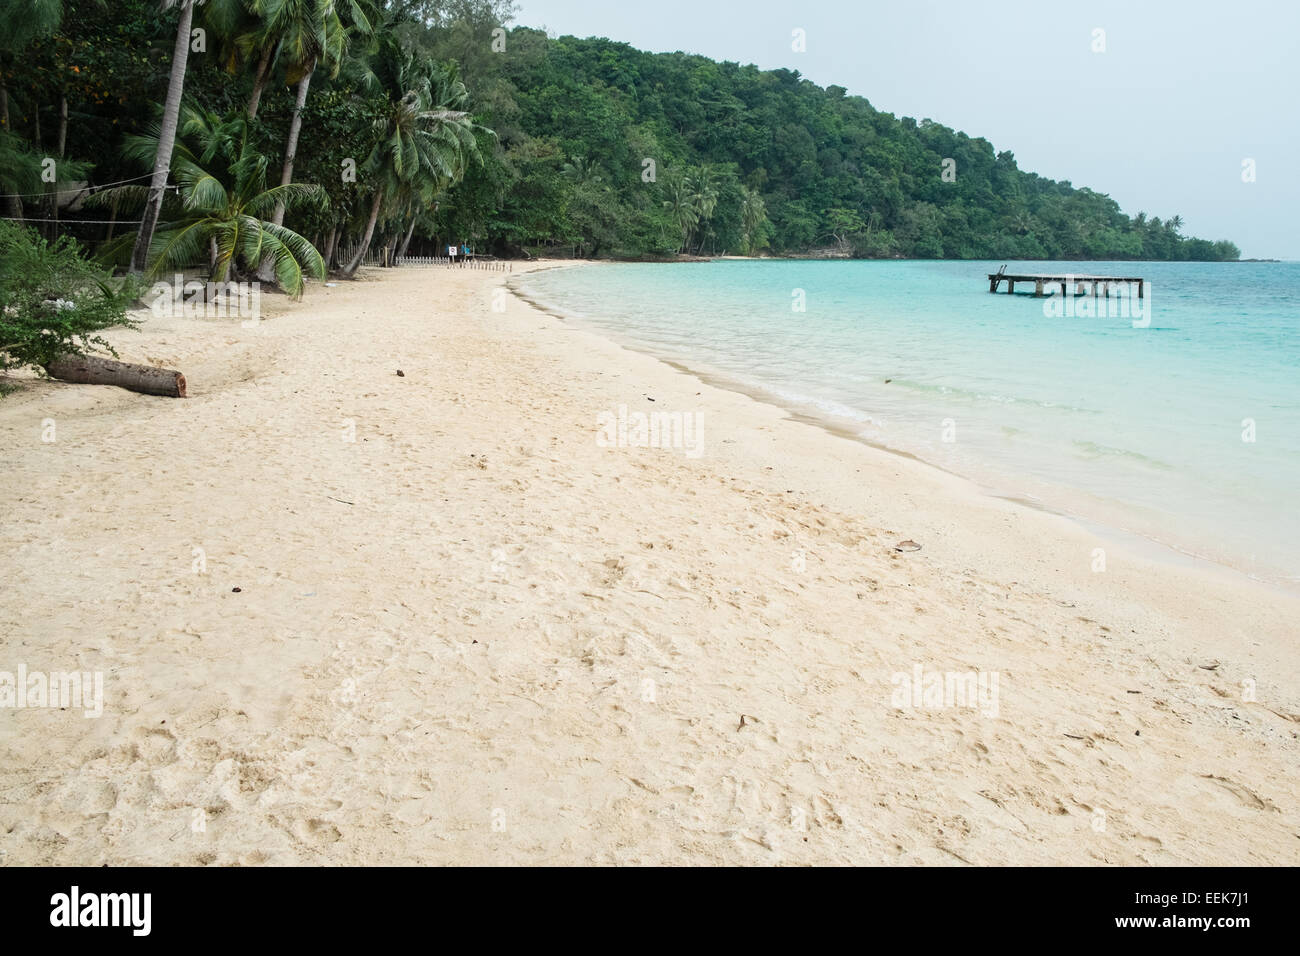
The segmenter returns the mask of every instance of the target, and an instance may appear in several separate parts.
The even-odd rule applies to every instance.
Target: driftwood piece
[[[183,374],[174,370],[123,362],[103,357],[83,355],[63,355],[48,365],[45,371],[53,378],[72,383],[110,385],[144,394],[180,398],[186,398],[186,381]]]

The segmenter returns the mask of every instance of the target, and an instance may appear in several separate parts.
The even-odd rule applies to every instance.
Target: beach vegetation
[[[493,135],[475,123],[467,109],[469,95],[454,67],[445,67],[402,47],[390,32],[383,35],[375,55],[368,61],[362,85],[380,91],[384,104],[375,125],[378,132],[362,165],[364,189],[370,196],[368,219],[356,253],[343,271],[347,276],[356,272],[371,241],[382,212],[396,225],[389,242],[415,226],[419,211],[432,206],[437,197],[464,175],[468,163],[480,155],[479,135]]]
[[[134,281],[113,278],[106,270],[85,256],[73,238],[64,235],[50,242],[31,227],[8,221],[0,221],[0,373],[26,367],[42,369],[64,355],[79,355],[96,350],[114,352],[108,341],[99,333],[115,327],[128,327],[135,324],[127,313],[139,292]]]
[[[324,259],[307,238],[270,220],[274,210],[321,197],[318,185],[298,183],[267,187],[268,158],[250,143],[250,122],[241,113],[225,118],[191,108],[186,110],[181,134],[171,157],[171,174],[177,184],[176,197],[169,201],[164,220],[152,237],[146,278],[153,278],[205,259],[214,281],[222,283],[250,274],[266,263],[280,286],[293,297],[302,295],[305,277],[325,278]],[[95,195],[95,205],[114,203],[127,211],[148,200],[149,187],[122,184]],[[143,161],[156,154],[160,132],[156,129],[147,134],[127,138],[125,151]],[[127,233],[104,245],[100,255],[107,261],[119,261],[124,253],[138,244],[138,235]]]

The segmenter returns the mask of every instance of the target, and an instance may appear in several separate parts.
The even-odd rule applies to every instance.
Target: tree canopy
[[[767,70],[680,53],[652,54],[606,39],[554,38],[522,26],[509,32],[502,53],[481,58],[464,75],[486,122],[501,134],[502,147],[485,169],[469,171],[462,191],[495,188],[497,200],[484,220],[465,216],[459,224],[501,244],[573,245],[580,250],[635,257],[685,251],[707,254],[759,252],[951,258],[1236,259],[1235,245],[1181,237],[1181,218],[1129,218],[1109,196],[1020,170],[1011,152],[933,121],[893,116],[836,86],[823,89],[790,70]],[[602,187],[554,172],[579,166],[598,173]]]
[[[1236,259],[1235,244],[1181,236],[1181,217],[1129,216],[1106,194],[1020,170],[1011,151],[927,119],[894,116],[836,86],[822,88],[789,69],[768,70],[681,53],[650,54],[609,39],[554,37],[527,27],[504,28],[515,13],[509,0],[211,0],[192,9],[193,28],[184,69],[172,69],[188,0],[39,0],[40,15],[0,40],[0,185],[7,217],[36,220],[47,236],[73,235],[87,248],[120,250],[134,189],[67,206],[66,191],[84,182],[84,193],[147,180],[153,162],[138,146],[160,124],[163,92],[183,86],[183,116],[207,116],[214,128],[241,118],[239,149],[215,153],[198,164],[226,189],[226,200],[181,178],[201,150],[183,130],[163,163],[169,195],[156,198],[164,238],[197,217],[225,238],[217,224],[235,213],[230,198],[254,187],[298,204],[250,202],[261,244],[144,242],[152,256],[217,266],[280,248],[279,264],[293,288],[316,263],[296,237],[319,250],[326,267],[348,270],[374,246],[431,250],[447,242],[468,242],[479,252],[568,254],[623,258],[732,254],[1025,259]]]

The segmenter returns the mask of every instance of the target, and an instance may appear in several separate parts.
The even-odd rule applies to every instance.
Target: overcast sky
[[[770,68],[788,66],[822,86],[838,84],[894,115],[933,119],[1013,151],[1021,168],[1111,195],[1128,214],[1183,215],[1184,234],[1235,240],[1245,257],[1300,258],[1300,0],[1088,0],[855,0],[851,2],[770,0],[619,0],[519,0],[519,24],[546,28],[555,35],[606,36],[650,51],[683,51]],[[807,52],[792,52],[791,35],[796,27],[806,31]],[[1255,160],[1256,182],[1242,182],[1242,163]],[[1093,53],[1095,29],[1104,30],[1105,52]]]

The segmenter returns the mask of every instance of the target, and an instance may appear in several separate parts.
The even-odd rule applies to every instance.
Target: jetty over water
[[[989,293],[996,293],[1001,283],[1006,282],[1008,295],[1014,293],[1016,283],[1034,283],[1034,295],[1039,297],[1056,291],[1057,286],[1062,295],[1069,294],[1068,286],[1073,285],[1075,295],[1111,296],[1111,287],[1123,286],[1130,290],[1136,283],[1138,299],[1144,298],[1145,279],[1139,277],[1062,274],[1007,274],[1004,266],[996,273],[989,274]]]

